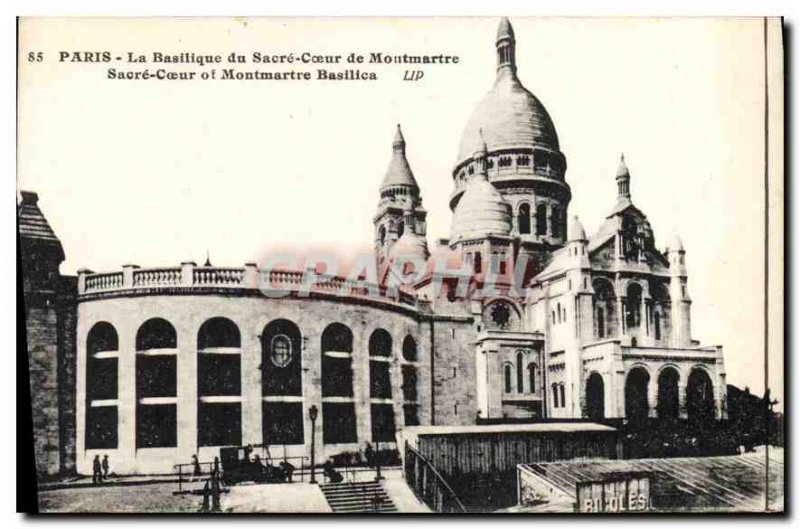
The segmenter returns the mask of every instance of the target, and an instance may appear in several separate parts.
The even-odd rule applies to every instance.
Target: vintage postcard
[[[36,480],[36,504],[41,513],[561,513],[784,512],[783,180],[783,24],[781,18],[496,18],[20,18],[18,22],[18,158],[17,215],[22,333],[18,368],[30,387],[18,387],[19,407],[31,416],[16,455]]]

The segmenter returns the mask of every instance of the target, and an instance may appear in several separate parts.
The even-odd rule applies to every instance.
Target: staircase
[[[334,513],[386,513],[399,512],[379,482],[370,481],[350,482],[320,484],[320,488]]]

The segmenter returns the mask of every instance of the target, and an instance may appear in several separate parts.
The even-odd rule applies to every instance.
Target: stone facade
[[[255,264],[224,268],[186,262],[166,269],[123,265],[122,270],[103,274],[81,269],[76,279],[57,274],[64,250],[38,209],[34,194],[23,193],[20,218],[37,463],[41,474],[76,471],[89,474],[94,456],[109,454],[115,473],[171,473],[174,464],[188,463],[194,454],[209,462],[226,445],[268,445],[275,455],[309,456],[313,434],[318,462],[342,452],[362,451],[367,442],[393,448],[395,432],[409,425],[468,425],[483,421],[560,419],[725,418],[725,370],[721,347],[702,347],[692,339],[686,251],[676,236],[665,251],[658,250],[649,220],[631,201],[631,175],[623,159],[615,177],[619,199],[596,232],[589,238],[577,218],[566,215],[572,192],[566,180],[566,158],[560,149],[554,125],[543,105],[517,79],[514,31],[505,19],[498,33],[498,80],[466,127],[454,177],[452,238],[439,240],[429,253],[420,188],[405,157],[406,143],[398,126],[374,218],[377,285],[335,277],[319,277],[312,287],[303,282],[307,272],[259,269]],[[397,290],[389,286],[406,258],[419,260],[425,272]],[[308,411],[313,405],[320,410],[313,433]]]

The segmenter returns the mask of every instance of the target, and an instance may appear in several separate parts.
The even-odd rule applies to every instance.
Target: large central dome
[[[463,133],[459,149],[458,162],[471,158],[470,146],[474,145],[479,130],[482,130],[489,152],[504,149],[532,148],[536,145],[558,150],[559,144],[557,133],[550,117],[542,103],[520,83],[516,76],[509,70],[499,73],[496,83],[474,111]]]
[[[476,144],[478,134],[481,130],[489,152],[505,149],[530,149],[537,146],[559,151],[558,137],[553,123],[543,104],[523,86],[517,77],[514,53],[515,41],[513,29],[505,17],[500,24],[497,37],[498,67],[496,82],[474,111],[462,135],[457,162],[461,163],[472,156],[471,148]]]

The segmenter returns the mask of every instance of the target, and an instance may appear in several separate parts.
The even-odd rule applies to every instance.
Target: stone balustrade
[[[353,280],[337,276],[315,275],[315,280],[310,286],[304,285],[304,277],[312,271],[277,270],[273,269],[266,273],[259,270],[255,264],[249,263],[243,267],[201,267],[192,262],[185,262],[176,267],[141,268],[135,265],[124,265],[122,272],[98,273],[86,269],[78,270],[78,295],[86,295],[149,290],[184,288],[274,290],[317,292],[348,297],[371,298],[416,307],[417,299],[414,293],[401,289],[389,295],[385,287],[368,286]]]

